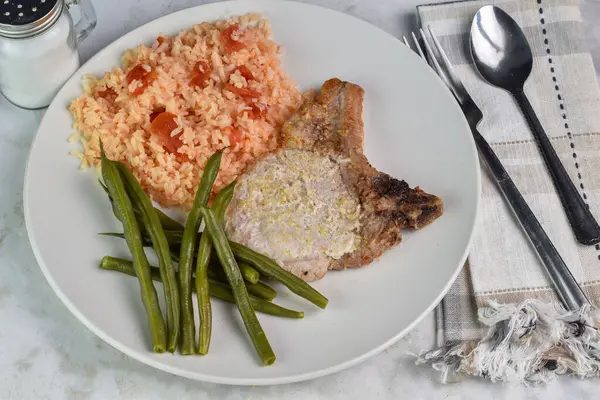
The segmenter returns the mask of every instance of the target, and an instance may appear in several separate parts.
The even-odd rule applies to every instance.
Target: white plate
[[[119,39],[91,59],[66,83],[45,114],[30,155],[25,188],[25,215],[30,240],[41,269],[63,303],[94,333],[121,351],[149,365],[182,376],[211,382],[248,385],[274,384],[306,380],[339,371],[380,352],[400,338],[440,301],[465,260],[477,213],[480,185],[478,160],[470,132],[457,104],[435,74],[398,40],[363,21],[326,9],[293,2],[259,0],[210,4],[174,13],[145,25]],[[120,230],[93,171],[80,172],[77,159],[68,156],[72,121],[66,105],[79,94],[82,73],[101,74],[117,65],[123,51],[140,43],[151,43],[160,32],[171,34],[199,22],[247,12],[261,12],[271,20],[275,40],[284,46],[284,67],[301,89],[320,86],[329,77],[338,77],[360,84],[365,90],[365,152],[376,168],[440,196],[445,204],[445,215],[421,232],[406,234],[404,242],[367,268],[329,273],[325,279],[313,285],[331,300],[324,312],[282,290],[277,302],[307,312],[304,320],[286,320],[260,315],[260,319],[278,358],[270,368],[261,366],[244,331],[234,307],[214,300],[214,324],[210,354],[203,357],[152,353],[138,286],[134,279],[98,269],[98,263],[103,255],[127,256],[126,248],[118,241],[97,236],[98,232]]]

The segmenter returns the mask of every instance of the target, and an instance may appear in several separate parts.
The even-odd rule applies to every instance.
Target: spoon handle
[[[588,207],[583,200],[559,158],[543,128],[532,106],[522,88],[511,92],[520,107],[533,133],[535,139],[548,169],[551,175],[553,182],[566,213],[567,217],[577,239],[581,244],[590,245],[600,243],[600,227]]]

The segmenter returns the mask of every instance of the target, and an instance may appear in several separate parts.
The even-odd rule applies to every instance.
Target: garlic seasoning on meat
[[[48,106],[53,98],[67,80],[79,67],[78,44],[88,36],[96,25],[96,16],[90,0],[0,0],[0,91],[9,101],[22,108],[35,109]],[[75,25],[69,11],[74,6],[78,6],[80,17]]]

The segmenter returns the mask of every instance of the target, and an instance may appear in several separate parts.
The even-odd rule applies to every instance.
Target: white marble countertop
[[[129,358],[102,341],[79,323],[54,294],[38,267],[31,250],[24,224],[22,201],[23,178],[28,151],[43,112],[21,110],[11,105],[0,95],[0,188],[0,354],[0,399],[66,399],[73,400],[96,399],[253,399],[343,399],[350,398],[495,399],[581,399],[598,397],[598,380],[584,381],[566,377],[545,387],[527,388],[520,386],[500,385],[481,380],[469,379],[457,384],[442,385],[436,372],[425,366],[416,367],[407,352],[415,352],[433,345],[434,320],[429,316],[413,331],[398,343],[382,353],[355,367],[337,374],[303,383],[268,387],[234,387],[196,382],[161,372]],[[207,2],[202,0],[93,0],[99,19],[98,27],[82,46],[81,55],[84,61],[112,41],[141,24],[177,10]],[[424,0],[307,0],[313,3],[346,12],[368,21],[399,37],[414,28],[414,7]],[[600,0],[582,0],[588,36],[596,64],[600,68]]]

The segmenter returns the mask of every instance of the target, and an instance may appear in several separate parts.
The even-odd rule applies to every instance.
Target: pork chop
[[[363,154],[364,142],[362,107],[364,92],[360,86],[334,78],[325,82],[318,95],[312,95],[282,127],[280,150],[258,161],[256,165],[239,178],[232,202],[227,212],[226,231],[233,240],[240,242],[275,259],[291,272],[307,281],[321,279],[329,269],[340,269],[365,266],[402,241],[401,230],[405,228],[420,229],[431,223],[442,214],[443,207],[441,199],[375,169]]]

